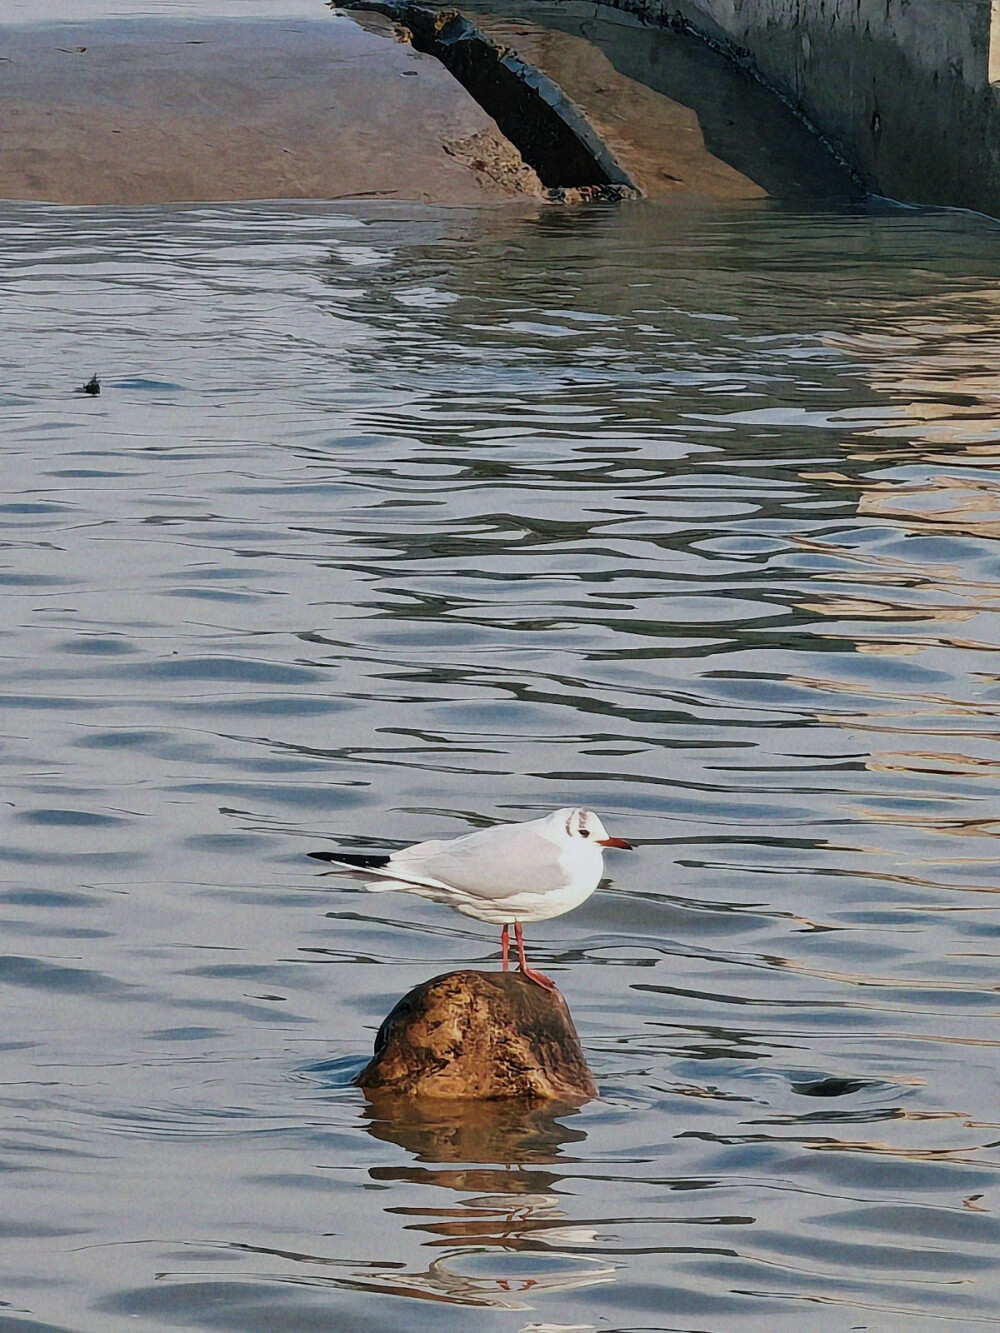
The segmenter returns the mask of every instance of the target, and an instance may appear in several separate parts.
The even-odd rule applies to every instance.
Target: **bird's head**
[[[566,836],[572,839],[580,839],[594,843],[600,846],[622,849],[632,849],[630,844],[623,839],[609,836],[600,818],[592,811],[586,808],[580,807],[559,811],[557,816],[564,820]]]

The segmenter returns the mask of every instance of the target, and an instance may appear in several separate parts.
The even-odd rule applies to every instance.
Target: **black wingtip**
[[[314,859],[335,863],[362,869],[377,869],[384,868],[389,862],[389,855],[383,854],[357,854],[321,851],[306,854]]]

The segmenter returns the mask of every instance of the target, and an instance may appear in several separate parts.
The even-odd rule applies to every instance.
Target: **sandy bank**
[[[493,201],[540,188],[485,113],[436,61],[393,39],[388,21],[367,17],[364,28],[350,18],[321,11],[318,20],[111,20],[7,29],[0,44],[0,196],[76,204],[138,204],[193,200],[372,197],[470,204]]]

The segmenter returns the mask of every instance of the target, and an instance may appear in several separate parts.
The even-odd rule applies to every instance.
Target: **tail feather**
[[[438,901],[451,902],[462,893],[453,887],[429,877],[401,874],[391,867],[391,857],[387,854],[369,854],[330,852],[313,852],[306,854],[315,859],[330,862],[337,866],[364,872],[376,879],[366,884],[370,892],[403,890]]]
[[[361,869],[382,869],[388,864],[390,857],[386,854],[358,854],[335,852],[320,851],[307,853],[311,858],[345,865]]]

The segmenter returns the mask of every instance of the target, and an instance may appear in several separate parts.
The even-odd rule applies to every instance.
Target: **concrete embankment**
[[[681,20],[752,61],[762,76],[790,98],[856,169],[869,189],[905,202],[965,207],[1000,216],[1000,90],[1000,7],[995,0],[609,0],[624,9],[663,23]]]

